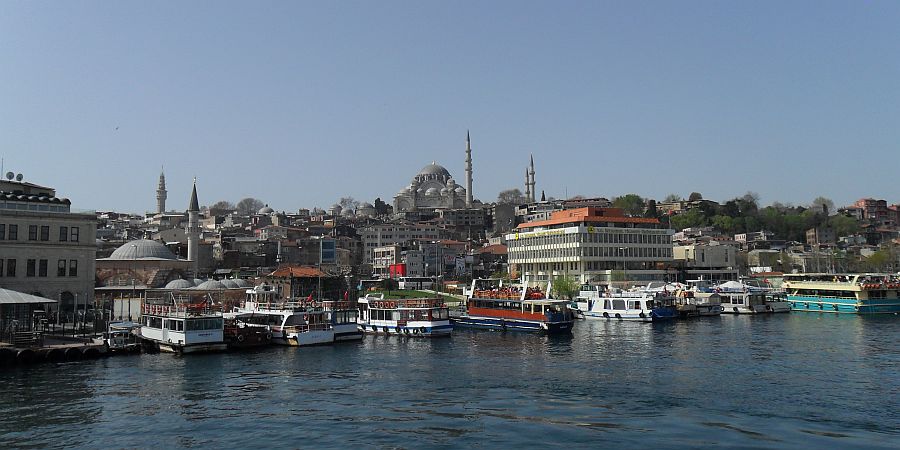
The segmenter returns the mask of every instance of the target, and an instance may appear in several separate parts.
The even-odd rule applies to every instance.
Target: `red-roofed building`
[[[548,219],[525,223],[506,236],[510,270],[520,276],[525,275],[529,282],[545,282],[553,276],[562,275],[574,277],[582,283],[594,283],[605,284],[627,280],[631,283],[666,279],[667,271],[673,260],[672,230],[665,227],[656,218],[628,217],[621,208],[601,208],[588,207],[553,212]]]
[[[281,290],[281,294],[286,298],[302,299],[312,295],[315,300],[325,300],[342,298],[343,292],[348,289],[346,280],[341,275],[329,275],[316,267],[310,266],[285,265],[278,268],[273,272],[264,277],[264,282],[272,285]],[[319,291],[321,288],[321,296]]]

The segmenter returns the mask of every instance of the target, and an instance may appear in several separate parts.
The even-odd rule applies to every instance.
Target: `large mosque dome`
[[[449,178],[450,174],[448,170],[442,166],[433,162],[430,164],[425,166],[417,175],[436,175],[445,176]]]
[[[109,259],[116,260],[130,260],[153,259],[176,260],[177,258],[166,246],[161,243],[156,241],[143,239],[131,241],[124,244],[118,248],[110,255]]]

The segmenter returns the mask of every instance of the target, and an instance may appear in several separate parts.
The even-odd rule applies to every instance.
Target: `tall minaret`
[[[197,277],[199,273],[199,263],[198,256],[200,234],[199,211],[199,205],[196,188],[196,179],[195,177],[189,206],[187,210],[188,216],[188,224],[186,229],[188,250],[187,258],[192,264],[193,277]]]
[[[473,198],[472,186],[473,182],[473,175],[472,164],[471,149],[469,132],[467,129],[466,146],[466,163],[465,167],[466,175],[466,201],[465,199],[466,208],[472,208]]]
[[[535,174],[533,155],[531,155],[530,164],[530,189],[529,189],[531,197],[530,202],[535,202],[536,193]]]
[[[527,167],[526,166],[525,173],[525,200],[526,204],[531,202],[530,181],[529,172]]]
[[[159,178],[157,193],[157,214],[161,214],[165,212],[165,204],[167,197],[167,193],[165,183],[165,179],[164,172],[161,171]]]

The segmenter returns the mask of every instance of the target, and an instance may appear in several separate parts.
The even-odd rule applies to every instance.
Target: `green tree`
[[[686,228],[707,226],[708,220],[702,212],[698,210],[691,210],[669,217],[670,227],[676,230],[681,230]]]
[[[643,198],[636,194],[626,194],[626,195],[618,197],[614,200],[612,205],[615,207],[624,209],[625,213],[631,216],[640,216],[645,210],[645,202]]]
[[[711,225],[724,233],[729,234],[734,234],[736,231],[738,219],[733,218],[726,215],[717,215],[711,218]]]
[[[883,271],[885,268],[891,261],[890,252],[884,249],[882,249],[875,252],[869,256],[865,260],[865,266],[871,271]]]
[[[669,194],[664,198],[663,202],[666,203],[671,203],[678,202],[682,200],[682,197],[676,194]]]
[[[702,194],[698,192],[693,192],[688,196],[688,201],[695,201],[702,200],[703,198]]]
[[[842,215],[837,215],[829,218],[828,223],[835,231],[836,237],[845,237],[858,233],[859,225],[854,218]]]
[[[502,191],[498,194],[497,203],[501,204],[520,205],[525,203],[525,196],[519,189],[515,188]]]
[[[552,287],[552,293],[553,298],[560,298],[571,299],[578,294],[579,286],[573,277],[559,275],[553,278]]]

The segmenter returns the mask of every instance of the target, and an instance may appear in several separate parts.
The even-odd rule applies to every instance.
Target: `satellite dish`
[[[6,173],[6,177],[8,180],[12,180],[14,178],[15,174],[11,171]]]
[[[23,177],[24,176],[20,173],[16,175],[16,181],[22,181]]]

